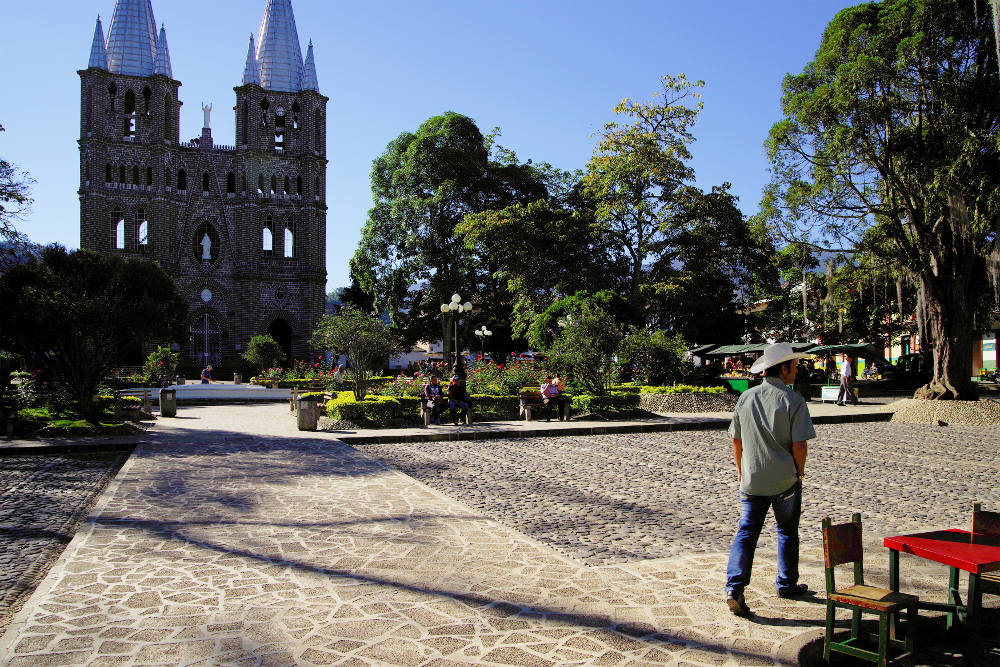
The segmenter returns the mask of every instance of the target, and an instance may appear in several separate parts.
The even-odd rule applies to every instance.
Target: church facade
[[[179,81],[173,75],[164,26],[157,31],[150,0],[117,0],[107,42],[98,17],[88,67],[81,71],[80,178],[81,248],[154,260],[175,279],[189,306],[190,338],[179,342],[183,365],[196,369],[209,362],[223,371],[241,370],[243,353],[251,336],[268,332],[281,344],[289,358],[304,358],[310,353],[309,336],[324,311],[326,272],[326,98],[319,91],[312,43],[303,61],[290,0],[268,0],[256,40],[251,36],[240,85],[235,87],[235,135],[232,145],[216,145],[211,133],[212,105],[202,105],[204,122],[199,138],[181,142]],[[144,341],[145,351],[163,341]]]

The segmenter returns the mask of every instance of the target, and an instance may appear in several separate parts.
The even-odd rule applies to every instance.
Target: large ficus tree
[[[978,297],[986,286],[985,258],[993,252],[1000,215],[1000,89],[990,0],[885,0],[842,10],[827,27],[814,61],[784,81],[782,104],[785,118],[773,126],[766,146],[776,174],[764,198],[764,207],[775,219],[814,239],[822,237],[860,247],[873,239],[886,261],[906,269],[918,282],[922,314],[933,349],[933,379],[917,395],[930,398],[976,398],[970,379],[974,326]]]

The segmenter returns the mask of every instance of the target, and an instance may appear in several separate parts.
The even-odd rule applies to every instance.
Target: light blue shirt
[[[738,399],[729,431],[730,437],[742,440],[741,475],[740,491],[750,495],[771,496],[786,492],[799,479],[792,452],[792,443],[816,438],[816,434],[804,399],[801,395],[788,389],[779,378],[765,377],[761,384],[745,391]]]

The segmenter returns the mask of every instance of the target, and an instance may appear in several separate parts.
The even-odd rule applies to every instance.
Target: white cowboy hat
[[[781,342],[769,345],[764,351],[762,356],[755,361],[748,371],[752,374],[756,374],[762,372],[766,369],[778,364],[791,360],[812,356],[805,353],[796,353],[792,348],[790,344]]]

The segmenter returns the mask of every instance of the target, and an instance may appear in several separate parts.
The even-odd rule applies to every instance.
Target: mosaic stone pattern
[[[773,597],[774,551],[762,545],[747,601],[758,614],[752,622],[730,616],[721,600],[726,552],[695,553],[592,566],[507,525],[516,508],[548,503],[555,514],[567,506],[569,493],[524,498],[508,464],[480,481],[497,499],[488,509],[440,491],[322,433],[298,434],[285,405],[186,408],[176,420],[161,420],[152,441],[138,449],[46,581],[0,642],[8,666],[97,664],[286,665],[538,665],[595,664],[755,665],[780,663],[782,646],[816,629],[824,606]],[[920,429],[900,431],[908,445],[895,444],[898,460],[935,459],[940,493],[986,493],[992,483],[997,454],[973,454],[983,433],[950,432],[951,449]],[[607,436],[578,439],[575,450],[557,439],[547,450],[543,440],[479,443],[479,453],[455,443],[471,460],[519,458],[523,478],[542,455],[564,459],[552,465],[565,469],[602,450],[629,453],[620,440]],[[725,479],[731,465],[724,456],[675,456],[686,441],[691,452],[724,446],[700,439],[702,432],[635,436],[651,467],[664,466],[682,473],[701,463],[704,476]],[[818,443],[830,442],[827,461],[814,445],[809,475],[818,478],[809,502],[839,512],[839,491],[855,470],[838,471],[841,450],[859,434],[839,426],[825,428]],[[890,514],[916,522],[925,505],[927,472],[913,478],[921,487],[876,517],[866,519],[871,551]],[[648,496],[655,477],[638,474],[631,489],[614,473],[588,481],[588,488],[639,505]],[[815,534],[803,533],[803,580],[820,583],[823,555]],[[925,590],[941,575],[907,560],[901,573],[905,589]],[[866,468],[883,483],[907,486],[911,481],[885,472],[908,469],[872,456]],[[973,470],[969,487],[955,486],[941,466],[954,449],[957,463]],[[701,516],[704,495],[677,495],[675,510]],[[938,519],[949,523],[960,517],[958,506],[944,505]],[[432,452],[423,469],[454,467]],[[722,481],[717,495],[735,497],[735,482]],[[442,477],[421,475],[436,486]],[[735,500],[729,518],[735,526]]]

